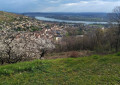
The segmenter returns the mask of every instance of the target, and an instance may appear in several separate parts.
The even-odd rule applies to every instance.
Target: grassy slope
[[[108,56],[94,56],[79,58],[68,58],[64,59],[48,60],[37,60],[30,62],[23,62],[15,64],[0,66],[0,85],[120,85],[120,56],[110,55]]]
[[[0,11],[0,22],[3,21],[11,21],[16,18],[22,16],[20,15],[19,15],[11,13]]]

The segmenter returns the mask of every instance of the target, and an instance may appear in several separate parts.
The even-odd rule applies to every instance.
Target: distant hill
[[[51,18],[59,19],[64,20],[68,20],[81,21],[101,21],[101,22],[109,20],[107,18],[107,13],[88,13],[90,12],[86,13],[61,13],[63,12],[59,13],[48,13],[34,12],[29,12],[27,13],[22,13],[23,15],[33,17],[37,16],[41,16]]]

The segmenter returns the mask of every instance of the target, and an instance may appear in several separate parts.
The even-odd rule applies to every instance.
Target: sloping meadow
[[[120,83],[120,58],[119,54],[115,55],[109,55],[103,56],[95,55],[87,57],[77,58],[67,58],[51,60],[38,60],[27,62],[23,62],[19,63],[0,66],[0,85],[107,85],[105,84],[114,85],[119,85]]]

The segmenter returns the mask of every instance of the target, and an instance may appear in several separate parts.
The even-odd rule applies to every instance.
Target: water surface
[[[91,24],[107,24],[109,22],[98,22],[86,21],[77,21],[67,20],[63,20],[51,18],[43,17],[35,17],[35,18],[43,21],[47,21],[56,22],[60,22],[73,23],[78,23]]]

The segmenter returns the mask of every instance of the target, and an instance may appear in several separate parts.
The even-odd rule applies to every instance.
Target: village
[[[63,26],[59,26],[51,23],[47,23],[34,19],[24,16],[22,17],[17,17],[14,21],[10,22],[4,22],[0,23],[0,28],[3,29],[5,28],[8,29],[16,31],[24,31],[27,35],[27,33],[30,34],[34,34],[32,35],[36,36],[36,38],[40,37],[45,39],[49,39],[53,41],[53,40],[57,40],[61,39],[61,37],[65,35],[66,31],[61,27]]]

